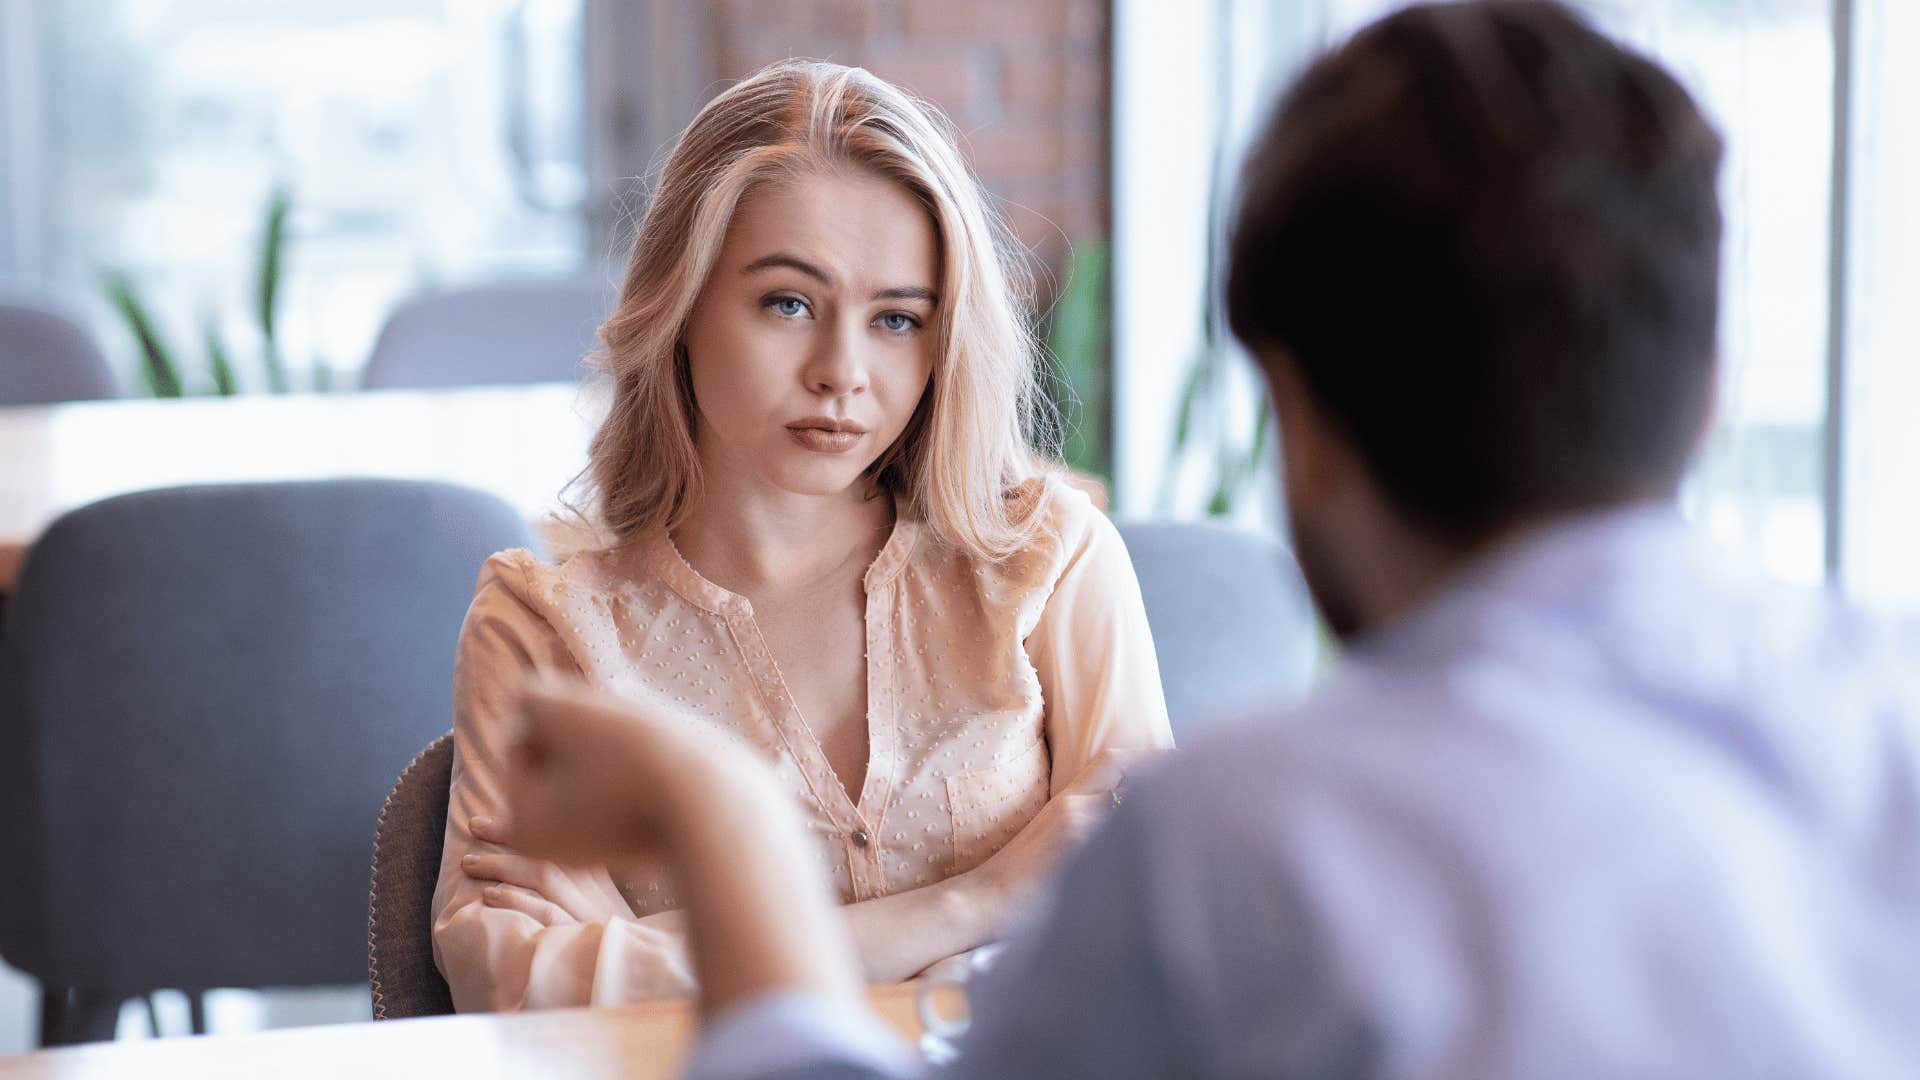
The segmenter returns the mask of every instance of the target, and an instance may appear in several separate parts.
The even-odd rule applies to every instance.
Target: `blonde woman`
[[[794,800],[835,888],[868,980],[895,981],[999,936],[1032,888],[1108,799],[1115,755],[1172,743],[1152,645],[1132,566],[1111,523],[1030,451],[1025,435],[1041,412],[1024,283],[998,221],[936,112],[862,70],[793,61],[763,70],[709,103],[674,148],[637,237],[617,310],[601,330],[613,407],[593,442],[587,478],[603,543],[552,566],[521,550],[497,555],[484,567],[457,651],[453,785],[432,929],[437,960],[460,1010],[603,1004],[686,994],[694,988],[676,884],[645,863],[572,870],[518,854],[501,780],[519,727],[516,701],[531,676],[584,680],[668,719],[731,730],[768,761]]]

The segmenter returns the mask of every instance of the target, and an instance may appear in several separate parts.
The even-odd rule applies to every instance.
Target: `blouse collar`
[[[665,527],[655,530],[644,546],[644,562],[647,567],[686,601],[717,615],[752,617],[752,606],[748,599],[710,581],[693,568],[679,551]],[[889,585],[905,567],[917,546],[921,526],[916,522],[898,517],[887,540],[863,575],[863,588],[868,595]]]

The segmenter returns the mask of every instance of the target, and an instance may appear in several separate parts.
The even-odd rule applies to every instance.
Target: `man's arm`
[[[1227,745],[1210,754],[1167,760],[1130,785],[1122,805],[1080,850],[1065,860],[1052,897],[1038,921],[1014,939],[1000,964],[971,990],[975,1024],[961,1044],[961,1059],[939,1076],[1097,1078],[1233,1075],[1368,1075],[1379,1069],[1379,1045],[1363,1014],[1341,990],[1345,983],[1307,887],[1311,866],[1297,857],[1303,828],[1317,846],[1329,840],[1311,825],[1324,814],[1286,812],[1312,796],[1309,779]],[[760,1012],[742,1005],[707,1031],[692,1076],[702,1080],[912,1075],[883,1056],[887,1044],[862,1003],[800,996]],[[721,1052],[751,1046],[787,1047],[785,1057],[727,1061]]]
[[[1223,753],[1164,762],[1129,790],[1120,809],[1068,862],[1047,912],[973,995],[976,1021],[954,1075],[1094,1077],[1181,1075],[1364,1059],[1364,1045],[1331,990],[1337,985],[1286,850],[1287,827],[1274,793],[1311,785],[1227,746]],[[688,1072],[698,1078],[912,1075],[913,1066],[867,1010],[844,924],[784,791],[746,749],[711,729],[648,719],[623,703],[570,692],[532,696],[529,729],[511,772],[523,848],[560,861],[602,858],[613,852],[664,856],[683,883],[708,1029]]]
[[[1158,902],[1148,871],[1152,856],[1141,830],[1150,812],[1129,802],[1065,865],[1056,897],[1036,924],[1014,941],[999,965],[969,990],[975,1022],[963,1043],[961,1059],[939,1075],[961,1077],[1111,1077],[1167,1075],[1177,1067],[1191,1072],[1198,1063],[1181,1047],[1191,1027],[1160,963],[1152,912]],[[879,1032],[879,1023],[859,1002],[800,994],[778,994],[743,1002],[707,1029],[686,1075],[693,1080],[811,1080],[829,1077],[904,1077],[913,1073]]]

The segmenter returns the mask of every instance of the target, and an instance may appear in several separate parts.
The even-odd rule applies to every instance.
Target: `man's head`
[[[1706,419],[1713,378],[1721,222],[1716,190],[1722,143],[1685,90],[1656,64],[1602,37],[1566,8],[1547,0],[1484,0],[1409,8],[1375,23],[1312,66],[1285,97],[1250,157],[1231,245],[1227,300],[1232,327],[1267,370],[1281,418],[1296,547],[1330,622],[1343,634],[1365,629],[1370,617],[1348,596],[1371,554],[1351,536],[1356,486],[1404,530],[1436,549],[1466,554],[1515,529],[1561,513],[1672,494]]]

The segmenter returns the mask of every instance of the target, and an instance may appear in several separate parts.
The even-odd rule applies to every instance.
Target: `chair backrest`
[[[368,915],[368,975],[375,1020],[449,1014],[454,1011],[449,989],[435,964],[431,939],[432,900],[439,873],[449,802],[453,739],[451,731],[434,740],[404,768],[382,807],[375,827]]]
[[[393,311],[383,328],[362,377],[365,388],[429,388],[566,381],[577,381],[585,374],[582,359],[594,346],[597,328],[611,310],[612,291],[605,283],[591,278],[499,283],[429,294],[406,301]]]
[[[528,544],[528,527],[512,507],[489,495],[445,485],[384,479],[165,489],[106,500],[64,515],[32,547],[8,607],[0,661],[0,858],[9,882],[0,892],[0,955],[47,984],[131,995],[154,989],[355,984],[364,979],[367,844],[382,797],[403,763],[448,725],[454,647],[480,564],[494,550]]]
[[[36,305],[18,302],[0,302],[0,406],[49,404],[61,402],[110,398],[120,395],[117,382],[103,355],[83,328],[66,317]]]
[[[1123,523],[1119,525],[1140,582],[1176,738],[1186,738],[1230,717],[1224,710],[1255,701],[1265,704],[1297,702],[1305,693],[1317,661],[1317,626],[1305,586],[1287,546],[1268,536],[1211,524]]]

